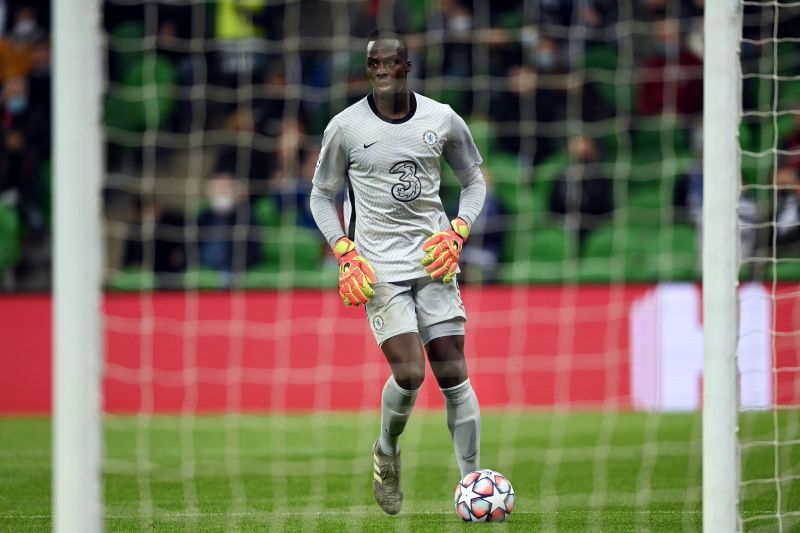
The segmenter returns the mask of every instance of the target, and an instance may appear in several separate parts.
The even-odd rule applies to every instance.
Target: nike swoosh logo
[[[363,144],[363,148],[366,149],[377,143],[379,141],[375,141],[369,144]]]

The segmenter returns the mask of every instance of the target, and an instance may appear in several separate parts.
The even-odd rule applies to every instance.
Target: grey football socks
[[[398,440],[406,425],[420,389],[407,390],[400,387],[391,375],[383,387],[382,399],[380,447],[384,454],[395,455],[399,453]]]
[[[447,414],[447,422],[452,438],[458,464],[462,477],[468,473],[479,469],[480,459],[480,413],[478,401],[469,379],[454,387],[441,389],[445,399]]]

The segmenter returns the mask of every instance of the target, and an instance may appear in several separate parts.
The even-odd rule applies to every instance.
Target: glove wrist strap
[[[451,226],[454,232],[461,237],[464,241],[468,238],[470,231],[468,224],[464,220],[459,217],[455,217],[451,222]]]
[[[342,237],[337,241],[332,248],[337,260],[342,258],[346,254],[351,251],[355,250],[355,245],[350,239],[346,237]]]

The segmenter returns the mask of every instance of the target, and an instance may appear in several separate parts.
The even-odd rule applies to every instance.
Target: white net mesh
[[[365,35],[378,23],[408,29],[413,89],[451,105],[467,122],[483,156],[491,193],[463,253],[462,291],[468,315],[466,350],[471,377],[483,409],[482,466],[503,472],[514,483],[518,504],[510,520],[521,530],[695,530],[700,529],[702,350],[699,247],[702,171],[702,7],[695,3],[617,1],[529,2],[171,1],[108,0],[104,7],[108,46],[106,224],[108,252],[106,322],[106,508],[109,530],[167,525],[185,529],[288,530],[457,529],[451,494],[459,475],[434,378],[429,375],[401,444],[406,502],[400,520],[388,521],[371,499],[370,449],[378,431],[380,392],[389,371],[361,313],[343,308],[335,291],[336,266],[308,212],[308,192],[323,128],[332,116],[370,91],[364,70]],[[741,216],[753,249],[744,259],[741,319],[742,423],[742,515],[745,528],[795,524],[798,435],[796,305],[797,255],[775,255],[781,213],[769,207],[781,196],[772,181],[779,158],[798,154],[782,144],[781,124],[795,121],[797,100],[777,102],[798,83],[793,5],[744,3],[743,82],[753,89],[745,103],[742,135],[744,194]],[[455,214],[459,185],[445,167],[441,192],[448,214]]]
[[[768,401],[756,406],[742,405],[740,432],[742,471],[740,491],[743,528],[747,530],[767,529],[787,532],[798,525],[797,491],[800,420],[797,415],[798,395],[796,375],[798,367],[798,327],[796,307],[797,285],[791,281],[798,271],[798,126],[800,63],[798,59],[800,4],[789,2],[746,2],[742,3],[744,22],[741,44],[744,102],[740,140],[743,157],[743,189],[740,215],[743,220],[743,270],[757,280],[764,280],[762,294],[757,295],[764,319],[742,330],[740,345],[766,333],[771,362],[766,369],[740,367],[742,384],[769,371],[770,379],[764,391]],[[763,407],[768,407],[769,418],[764,416]]]

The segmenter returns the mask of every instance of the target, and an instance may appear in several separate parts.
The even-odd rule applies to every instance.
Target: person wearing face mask
[[[10,191],[16,199],[16,204],[26,227],[36,233],[46,230],[43,209],[46,187],[40,175],[42,162],[50,152],[50,138],[48,124],[48,118],[41,109],[34,108],[30,104],[27,79],[18,77],[7,80],[2,88],[2,101],[0,105],[0,178],[0,195]]]
[[[248,268],[256,264],[261,258],[260,236],[255,225],[251,223],[251,209],[242,185],[231,172],[222,170],[217,172],[208,179],[205,189],[207,205],[198,215],[196,223],[198,231],[200,263],[202,267],[218,271],[225,286],[230,286],[233,274],[244,272]]]
[[[44,33],[39,25],[35,10],[29,7],[23,7],[16,12],[13,25],[9,33],[4,38],[0,39],[0,82],[17,77],[25,77],[29,75],[33,67],[34,44],[44,39]]]
[[[510,67],[505,76],[506,87],[492,92],[489,114],[492,121],[504,127],[498,129],[497,145],[499,149],[517,155],[528,165],[535,165],[563,148],[567,140],[554,126],[566,120],[570,100],[564,58],[559,41],[551,36],[532,34],[528,42],[522,49],[523,64]],[[592,104],[592,112],[603,107],[595,100]],[[582,102],[588,98],[583,91],[575,101]],[[582,111],[582,119],[592,121],[591,117]]]
[[[561,52],[557,41],[549,37],[543,36],[538,39],[535,47],[531,51],[531,59],[536,71],[541,74],[555,74],[563,71],[563,65],[561,59]]]
[[[654,39],[651,53],[644,58],[641,71],[641,82],[637,105],[638,112],[643,115],[677,114],[682,115],[699,115],[702,111],[703,86],[702,81],[702,60],[684,45],[679,22],[675,19],[665,18],[655,22],[653,26]]]

